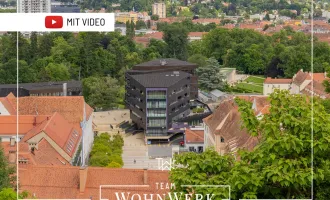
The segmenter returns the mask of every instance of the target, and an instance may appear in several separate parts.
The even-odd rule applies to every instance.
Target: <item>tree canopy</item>
[[[315,99],[313,109],[311,109],[311,101],[308,97],[301,95],[292,95],[285,91],[277,91],[270,95],[270,113],[265,115],[261,119],[257,119],[252,109],[253,104],[237,98],[236,102],[238,103],[243,125],[252,136],[259,137],[259,143],[252,151],[242,150],[238,153],[240,160],[236,160],[231,154],[221,156],[210,148],[201,154],[189,153],[178,155],[175,158],[176,167],[170,171],[170,180],[176,184],[176,191],[190,193],[192,188],[183,188],[179,185],[231,185],[231,195],[232,199],[246,198],[281,199],[306,199],[311,198],[311,182],[314,181],[314,194],[317,199],[326,200],[330,194],[330,160],[327,155],[330,153],[330,148],[328,144],[330,140],[330,116],[325,110],[319,99]],[[194,188],[194,191],[200,193],[213,193],[223,198],[228,198],[228,190],[222,188],[222,190],[211,188],[206,191],[201,189]],[[313,138],[311,134],[312,130],[311,122],[312,111],[314,115]],[[314,149],[314,156],[312,161],[312,159],[312,145]],[[313,160],[313,172],[311,166]]]

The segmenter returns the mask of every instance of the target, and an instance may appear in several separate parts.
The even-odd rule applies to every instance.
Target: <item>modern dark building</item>
[[[20,97],[29,96],[81,96],[82,94],[82,85],[81,81],[62,81],[58,82],[51,82],[29,83],[21,83],[18,85],[19,95]],[[3,84],[5,85],[0,85],[0,97],[4,97],[8,95],[9,93],[13,93],[16,97],[17,93],[17,85],[15,84]]]
[[[176,59],[156,59],[158,60],[154,60],[136,65],[131,69],[137,72],[134,73],[146,73],[163,72],[178,71],[182,71],[190,74],[191,75],[190,88],[190,99],[197,99],[198,97],[198,79],[195,70],[197,66],[198,65],[184,61],[183,61]]]
[[[150,143],[152,141],[170,141],[172,136],[173,136],[177,133],[169,132],[169,129],[172,128],[172,122],[178,119],[186,116],[190,114],[190,106],[189,106],[191,90],[190,84],[192,75],[182,71],[150,71],[142,73],[142,71],[131,70],[126,72],[126,92],[125,101],[128,108],[129,108],[132,121],[137,124],[138,128],[144,129],[146,138],[146,142]]]

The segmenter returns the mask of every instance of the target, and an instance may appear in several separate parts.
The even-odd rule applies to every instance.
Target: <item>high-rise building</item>
[[[165,3],[154,3],[152,6],[152,14],[154,15],[158,15],[160,19],[161,18],[166,18],[166,7]]]
[[[132,120],[137,126],[145,131],[145,138],[146,142],[159,141],[167,142],[174,138],[174,137],[181,132],[172,131],[173,123],[178,119],[186,117],[190,114],[190,100],[198,98],[194,92],[198,91],[197,82],[197,78],[193,73],[197,65],[183,61],[172,59],[163,59],[159,60],[154,60],[134,66],[133,69],[126,72],[126,93],[125,100],[127,108],[130,109],[130,116]]]
[[[51,11],[51,0],[18,0],[18,5],[17,3],[18,8],[18,12],[21,13],[50,13]]]

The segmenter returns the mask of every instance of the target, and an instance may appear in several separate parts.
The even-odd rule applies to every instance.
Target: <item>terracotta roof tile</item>
[[[81,122],[83,118],[84,114],[84,106],[86,105],[85,110],[86,108],[86,117],[89,118],[94,110],[85,103],[83,96],[58,96],[36,97],[31,96],[27,97],[19,97],[19,115],[51,115],[55,112],[60,113],[68,122],[72,123]],[[15,101],[16,99],[11,100]]]
[[[100,199],[100,185],[144,185],[144,170],[128,169],[117,169],[94,167],[89,167],[87,173],[86,187],[83,193],[79,192],[80,175],[79,171],[79,167],[67,166],[38,166],[30,166],[23,168],[19,168],[20,191],[26,190],[33,194],[35,194],[37,198],[50,198],[54,199],[72,198],[72,199],[79,198],[87,198]],[[102,198],[115,199],[114,192],[128,191],[132,193],[148,193],[146,194],[155,193],[161,193],[168,192],[168,190],[164,190],[156,189],[156,183],[169,183],[169,176],[168,171],[162,171],[148,170],[148,184],[151,187],[138,187],[128,188],[122,187],[112,188],[102,188]]]
[[[60,114],[55,112],[52,116],[52,117],[48,119],[42,123],[38,126],[35,127],[26,134],[22,140],[23,142],[27,142],[30,139],[42,132],[46,133],[56,144],[60,147],[71,157],[75,151],[82,135],[81,129],[79,128],[80,129],[75,128],[72,124],[68,123]]]
[[[17,129],[17,116],[15,115],[10,115],[8,116],[0,116],[0,127],[1,127],[0,131],[0,135],[13,135],[20,134],[24,135],[29,132],[29,131],[35,127],[40,125],[42,122],[46,121],[49,116],[45,115],[34,116],[28,115],[20,115],[18,118],[19,122],[18,127],[18,132]]]
[[[13,102],[13,99],[16,99],[15,96],[11,93],[9,94],[5,97],[0,98],[0,101],[5,108],[9,113],[10,115],[14,115],[18,114],[16,112],[16,102]]]
[[[292,83],[292,79],[272,79],[271,77],[267,77],[264,82],[264,84],[290,84]]]
[[[293,83],[299,86],[306,80],[310,80],[311,78],[312,77],[308,74],[310,73],[304,72],[301,70],[299,70],[296,75],[295,75],[293,79]]]
[[[204,130],[196,130],[186,129],[185,132],[185,137],[186,143],[203,143],[204,141]]]

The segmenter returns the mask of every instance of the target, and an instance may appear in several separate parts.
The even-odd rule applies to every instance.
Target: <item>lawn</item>
[[[252,85],[253,83],[252,84],[244,83],[240,83],[236,85],[237,88],[244,89],[248,94],[248,92],[257,93],[263,93],[263,86],[258,84],[259,85]]]
[[[263,78],[255,76],[249,76],[248,78],[244,80],[244,82],[255,83],[263,84],[263,83],[265,79],[266,78]]]

